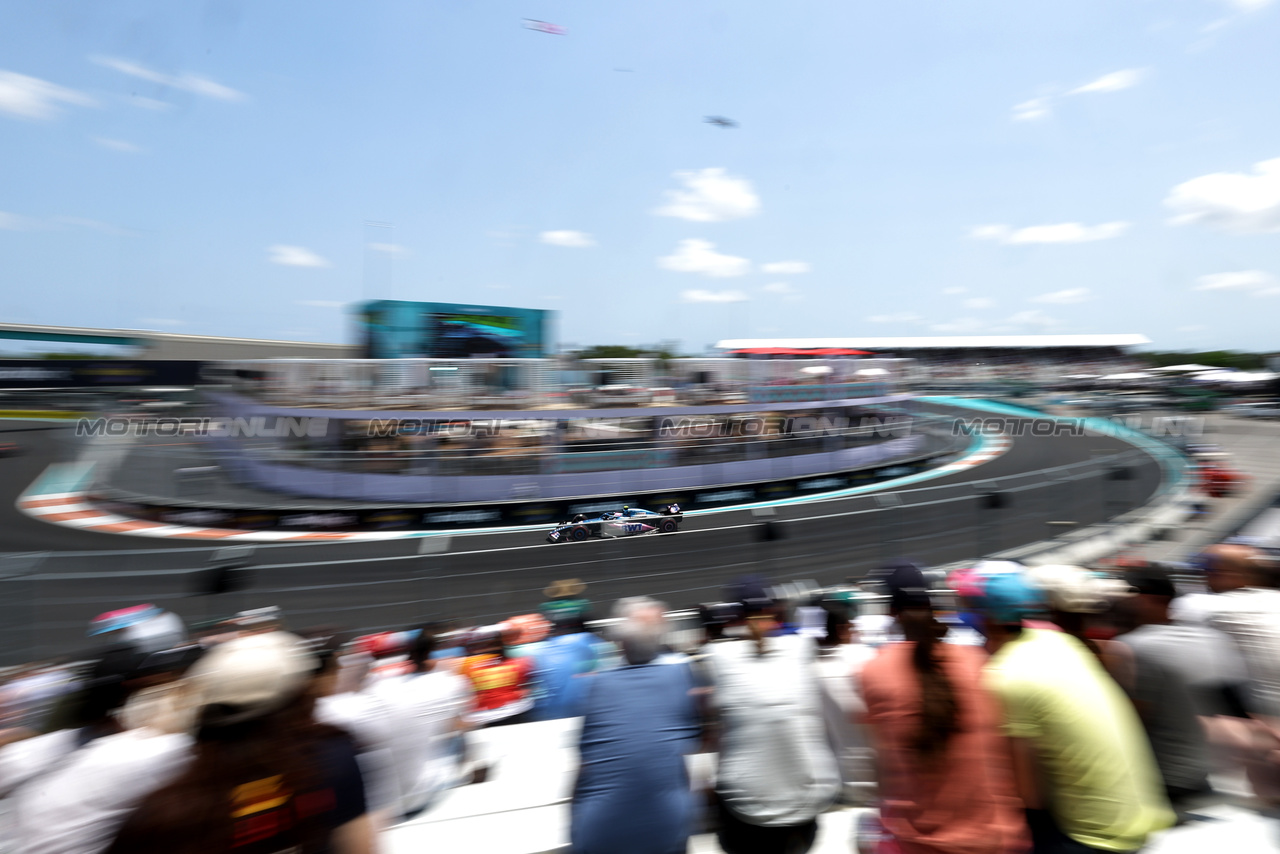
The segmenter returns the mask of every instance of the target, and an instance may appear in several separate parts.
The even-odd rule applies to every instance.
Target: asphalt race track
[[[648,594],[676,607],[717,600],[726,581],[751,572],[776,581],[810,579],[826,585],[861,576],[887,558],[903,554],[929,564],[962,560],[1047,538],[1063,531],[1049,522],[1089,525],[1143,504],[1161,486],[1160,466],[1152,457],[1115,437],[1018,435],[1008,453],[980,466],[895,490],[889,482],[874,494],[775,507],[770,517],[746,509],[688,516],[679,534],[548,545],[536,531],[443,535],[379,542],[256,546],[247,568],[232,571],[239,589],[209,596],[212,546],[175,547],[174,542],[71,530],[30,519],[14,508],[15,499],[50,462],[69,458],[74,450],[64,427],[11,421],[0,430],[23,446],[26,453],[0,462],[0,664],[83,648],[86,622],[99,612],[149,601],[195,620],[273,604],[283,607],[295,629],[320,624],[366,630],[400,627],[427,619],[495,620],[535,608],[551,580],[574,577],[589,583],[588,596],[602,613],[618,596]],[[994,502],[983,493],[1001,493]]]

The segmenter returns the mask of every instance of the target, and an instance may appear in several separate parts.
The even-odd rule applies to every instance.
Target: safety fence
[[[858,578],[891,557],[906,554],[930,566],[970,559],[1112,519],[1145,503],[1163,482],[1160,468],[1146,453],[1115,442],[1114,449],[1077,462],[982,480],[933,485],[926,482],[863,495],[849,487],[840,498],[757,500],[754,507],[687,515],[679,533],[546,546],[541,528],[486,534],[439,533],[417,538],[320,546],[142,547],[118,551],[11,554],[0,556],[0,662],[13,663],[73,652],[86,645],[85,628],[95,614],[148,601],[198,623],[248,608],[279,605],[295,628],[328,623],[363,633],[444,618],[487,623],[536,608],[546,587],[556,579],[577,578],[588,584],[588,596],[602,611],[618,597],[645,594],[678,608],[719,599],[728,580],[753,573],[780,583],[808,578],[826,586]]]

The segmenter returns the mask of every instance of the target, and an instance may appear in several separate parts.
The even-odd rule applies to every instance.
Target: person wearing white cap
[[[150,794],[124,824],[109,851],[178,854],[210,854],[235,850],[239,854],[267,854],[284,850],[307,854],[332,851],[336,854],[368,854],[375,846],[354,744],[345,731],[315,722],[309,687],[318,662],[298,637],[280,631],[239,637],[213,649],[191,669],[186,680],[197,722],[195,756],[185,772],[169,785]]]

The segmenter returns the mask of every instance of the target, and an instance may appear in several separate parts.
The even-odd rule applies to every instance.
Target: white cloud
[[[334,300],[299,300],[296,304],[309,307],[331,309],[342,308],[346,303]]]
[[[686,239],[681,241],[672,255],[657,258],[658,266],[664,269],[680,272],[697,273],[716,278],[734,277],[750,273],[751,265],[748,259],[716,253],[714,243],[700,239]]]
[[[1105,74],[1085,84],[1064,92],[1057,90],[1028,100],[1015,105],[1012,110],[1012,121],[1029,122],[1042,120],[1051,116],[1056,102],[1065,97],[1096,93],[1107,93],[1121,91],[1137,85],[1147,76],[1147,69],[1138,68],[1122,70]]]
[[[1037,121],[1048,117],[1052,114],[1049,97],[1039,97],[1014,105],[1012,117],[1013,121]]]
[[[942,292],[945,295],[960,295],[968,292],[968,288],[961,286],[952,286],[943,289]]]
[[[1073,288],[1042,294],[1030,299],[1030,301],[1040,303],[1062,305],[1080,303],[1092,299],[1090,288]]]
[[[870,316],[865,319],[869,322],[880,324],[892,323],[913,324],[917,324],[923,322],[924,318],[917,314],[911,313],[898,313],[896,314],[883,314]]]
[[[811,265],[803,261],[784,261],[778,262],[766,263],[761,265],[761,271],[767,274],[778,275],[795,275],[807,273],[811,271]]]
[[[765,293],[773,294],[783,297],[786,301],[791,302],[803,300],[804,298],[800,291],[787,282],[774,282],[762,286],[760,290]]]
[[[1018,326],[1033,326],[1045,328],[1054,326],[1059,324],[1059,321],[1051,317],[1039,309],[1019,312],[1008,318],[1008,323]]]
[[[331,266],[329,261],[308,249],[303,247],[286,245],[274,245],[268,248],[270,255],[268,260],[272,263],[288,266],[311,267],[319,268]]]
[[[1119,237],[1128,229],[1130,223],[1120,221],[1088,226],[1073,222],[1048,225],[1033,226],[1015,229],[1005,225],[986,225],[973,228],[970,233],[971,238],[991,240],[1009,245],[1035,244],[1076,243],[1099,241]]]
[[[29,219],[15,214],[0,211],[0,230],[21,231],[25,231],[29,226]]]
[[[665,191],[668,203],[653,212],[658,215],[675,217],[698,222],[717,222],[748,217],[759,213],[762,204],[748,180],[727,175],[723,168],[707,168],[697,171],[680,171],[673,174],[684,183],[685,189]]]
[[[185,91],[202,96],[230,102],[246,100],[247,96],[243,93],[200,75],[187,73],[177,74],[167,74],[153,70],[133,61],[114,57],[96,56],[90,58],[94,63],[128,75],[171,88]]]
[[[123,153],[140,153],[144,150],[135,144],[122,140],[94,136],[92,139],[96,144],[109,149]]]
[[[710,291],[712,290],[693,289],[684,291],[680,294],[682,302],[695,303],[701,303],[722,304],[748,301],[750,297],[742,291],[736,290]]]
[[[375,243],[366,244],[369,250],[393,257],[406,257],[411,254],[408,249],[398,244],[386,243]]]
[[[972,227],[969,236],[974,239],[985,239],[1006,242],[1013,230],[1007,225],[983,225]],[[962,288],[948,288],[943,292],[954,294],[963,293],[968,289]]]
[[[1082,86],[1068,91],[1066,95],[1076,95],[1092,93],[1106,93],[1120,91],[1137,85],[1146,75],[1146,69],[1126,69],[1106,74]]]
[[[33,77],[8,71],[0,70],[0,113],[27,120],[51,120],[59,115],[63,104],[82,106],[95,106],[96,102],[91,98],[79,92]]]
[[[1240,271],[1212,274],[1199,277],[1193,289],[1203,291],[1234,290],[1246,292],[1254,296],[1280,296],[1280,279],[1268,272],[1257,270]]]
[[[964,300],[963,304],[966,308],[973,309],[985,309],[994,307],[996,303],[995,299],[984,297],[977,297]]]
[[[1252,173],[1213,173],[1197,177],[1174,187],[1163,203],[1177,214],[1170,222],[1177,225],[1199,223],[1224,230],[1245,233],[1280,232],[1280,157],[1256,163]]]
[[[128,97],[128,102],[133,106],[148,110],[161,112],[173,109],[173,105],[165,101],[135,94]]]
[[[1274,0],[1221,0],[1227,5],[1240,12],[1250,12],[1257,11],[1270,5]]]
[[[553,231],[545,231],[540,234],[539,238],[542,243],[556,246],[572,248],[585,248],[595,246],[595,242],[591,235],[584,232],[571,230],[555,230]]]

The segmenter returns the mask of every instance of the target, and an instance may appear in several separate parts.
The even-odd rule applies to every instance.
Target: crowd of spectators
[[[453,788],[483,781],[496,758],[476,752],[472,730],[562,718],[582,719],[568,825],[575,854],[677,854],[694,834],[712,832],[727,854],[802,854],[814,844],[822,814],[843,804],[867,808],[849,847],[865,854],[1076,854],[1135,851],[1218,796],[1213,784],[1236,773],[1263,810],[1280,809],[1280,585],[1273,559],[1245,545],[1219,545],[1200,555],[1204,589],[1190,591],[1160,566],[1144,564],[1105,574],[1075,567],[984,561],[942,577],[907,560],[892,561],[854,587],[782,601],[762,578],[745,577],[727,586],[724,601],[700,607],[696,629],[673,633],[663,603],[642,596],[624,599],[590,629],[584,585],[572,579],[553,584],[541,610],[488,626],[423,626],[349,639],[330,627],[288,632],[275,608],[252,611],[193,631],[152,605],[105,614],[90,627],[101,645],[87,664],[18,668],[0,688],[0,849],[26,854],[326,852],[364,854],[377,850],[380,830],[431,811]],[[688,770],[695,755],[708,757],[715,769],[704,788]]]
[[[914,355],[909,374],[915,382],[944,387],[955,384],[1009,381],[1031,383],[1041,387],[1069,385],[1075,379],[1089,379],[1144,371],[1150,368],[1148,363],[1122,353],[1068,352],[1032,352],[1020,351],[966,352],[958,351],[929,354],[918,353]]]

